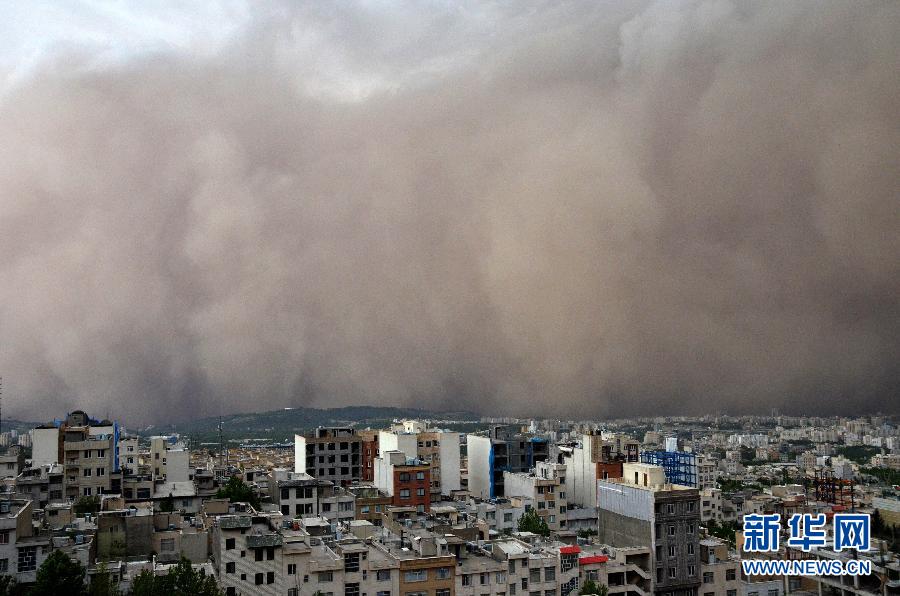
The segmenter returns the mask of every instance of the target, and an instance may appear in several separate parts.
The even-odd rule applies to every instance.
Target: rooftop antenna
[[[220,415],[218,428],[220,448],[220,455],[223,459],[225,468],[227,469],[228,463],[228,457],[224,439],[222,418]]]

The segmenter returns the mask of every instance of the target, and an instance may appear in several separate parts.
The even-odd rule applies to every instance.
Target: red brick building
[[[402,506],[414,506],[421,511],[430,512],[430,465],[425,463],[393,465],[393,505]]]

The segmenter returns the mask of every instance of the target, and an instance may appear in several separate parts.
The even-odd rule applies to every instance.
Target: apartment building
[[[39,536],[35,534],[32,522],[33,502],[29,500],[15,499],[0,500],[0,574],[13,575],[18,583],[31,583],[35,581],[37,570],[49,552],[49,536]]]
[[[488,432],[487,436],[472,434],[467,435],[468,490],[471,496],[483,499],[490,499],[505,496],[504,472],[528,472],[537,462],[547,460],[549,456],[549,444],[546,438],[521,434],[513,426],[494,426]]]
[[[435,502],[441,499],[442,495],[448,497],[455,491],[461,490],[460,455],[460,433],[431,428],[424,422],[409,420],[393,425],[391,431],[380,431],[378,438],[378,446],[381,452],[395,450],[403,451],[410,459],[415,458],[430,464],[430,484],[431,500]]]
[[[621,478],[623,463],[635,463],[639,461],[640,443],[636,440],[624,435],[608,435],[604,437],[600,431],[581,435],[579,443],[562,451],[563,461],[566,466],[566,489],[569,503],[581,507],[593,507],[596,502],[597,479]]]
[[[18,498],[33,501],[36,508],[42,509],[51,503],[60,503],[65,501],[64,492],[63,466],[59,464],[48,464],[37,467],[25,468],[16,479],[16,492]]]
[[[466,509],[470,516],[475,518],[480,526],[484,527],[482,531],[484,539],[494,538],[500,534],[510,534],[518,528],[518,521],[525,511],[524,503],[514,503],[508,498],[491,500],[471,499],[466,503]]]
[[[326,428],[320,427],[310,436],[295,435],[294,446],[294,472],[305,472],[320,480],[328,481],[340,486],[348,486],[361,480],[363,440],[351,427],[340,427]]]
[[[430,512],[431,504],[430,479],[431,467],[430,463],[415,459],[409,459],[403,451],[383,451],[375,461],[375,476],[374,483],[377,488],[392,497],[392,505],[414,507],[418,513]]]
[[[655,593],[676,596],[696,596],[700,583],[700,545],[699,540],[700,508],[700,496],[697,489],[667,483],[663,469],[656,465],[624,463],[622,479],[598,480],[598,537],[601,542],[617,547],[650,545],[654,572],[653,587]]]
[[[170,482],[185,482],[193,480],[189,459],[190,455],[184,444],[178,441],[176,437],[154,436],[150,440],[149,464],[153,480],[162,480]]]
[[[612,548],[608,547],[590,546],[583,549],[578,558],[580,586],[589,580],[599,585],[606,585],[610,596],[640,596],[652,592],[651,556],[649,547]]]
[[[358,520],[364,520],[369,522],[376,526],[381,526],[382,522],[382,514],[388,506],[393,503],[393,497],[380,490],[376,486],[370,485],[365,485],[359,484],[350,487],[346,490],[355,497],[355,518]]]
[[[522,497],[528,503],[547,524],[551,531],[558,531],[566,529],[567,498],[565,481],[566,469],[565,465],[548,462],[538,462],[530,473],[522,473],[504,472],[505,493],[507,497]]]
[[[268,479],[270,497],[282,515],[288,518],[299,518],[322,517],[327,519],[334,529],[338,523],[355,520],[355,495],[348,491],[329,482],[320,480],[306,473],[291,472],[282,468],[275,468]]]
[[[211,530],[212,560],[219,583],[228,596],[243,594],[281,596],[287,592],[285,568],[283,561],[283,537],[280,531],[281,514],[262,514],[257,512],[248,506],[242,511],[215,517]]]
[[[737,557],[732,558],[729,554],[728,544],[717,538],[705,538],[700,541],[700,563],[701,584],[698,590],[699,596],[737,596],[742,592],[740,562]]]

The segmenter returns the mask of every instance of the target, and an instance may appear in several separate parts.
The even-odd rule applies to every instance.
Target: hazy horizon
[[[900,2],[735,2],[714,0],[673,2],[269,3],[190,4],[8,3],[0,35],[0,370],[4,417],[41,420],[78,409],[147,422],[297,406],[389,405],[568,418],[715,412],[841,414],[900,413],[900,210],[897,202],[900,125]]]

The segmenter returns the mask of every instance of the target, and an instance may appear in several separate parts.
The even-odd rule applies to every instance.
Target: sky
[[[77,408],[138,423],[294,406],[391,405],[512,415],[583,418],[722,413],[850,414],[900,411],[900,211],[897,207],[900,94],[900,2],[753,2],[668,0],[656,2],[336,2],[332,3],[0,2],[0,279],[0,358],[5,416],[44,421]]]

